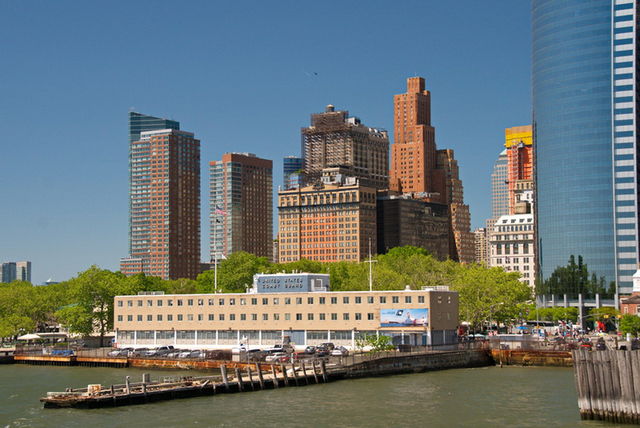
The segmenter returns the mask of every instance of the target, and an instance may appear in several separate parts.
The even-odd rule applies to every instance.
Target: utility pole
[[[372,263],[377,263],[377,260],[373,260],[372,258],[371,247],[371,238],[369,238],[369,260],[368,260],[364,262],[369,263],[369,291],[372,292],[373,290],[372,267]]]

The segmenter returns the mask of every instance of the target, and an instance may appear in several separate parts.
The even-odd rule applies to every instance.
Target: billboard
[[[380,309],[380,327],[424,327],[428,326],[428,308],[413,308],[411,309]]]

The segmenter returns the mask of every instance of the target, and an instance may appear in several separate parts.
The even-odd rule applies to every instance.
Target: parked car
[[[265,359],[266,362],[278,362],[282,363],[291,361],[290,360],[290,356],[285,353],[281,352],[277,353],[274,353],[270,355],[268,355]]]
[[[323,343],[318,347],[321,347],[330,351],[334,350],[335,349],[335,345],[334,344],[330,342],[325,342],[327,343]]]
[[[145,353],[150,349],[146,348],[139,348],[135,349],[130,352],[130,356],[134,357],[138,357],[145,356]]]
[[[267,352],[263,351],[260,349],[248,349],[246,353],[246,357],[248,361],[262,361],[267,356]]]
[[[191,350],[184,350],[178,354],[178,358],[189,358],[191,353],[194,352]]]
[[[315,354],[316,350],[316,346],[307,346],[305,349],[304,353],[307,354],[311,355]]]
[[[108,352],[107,355],[111,357],[115,357],[122,356],[122,353],[125,351],[122,349],[115,349]],[[128,354],[128,351],[127,352]]]
[[[204,358],[205,355],[204,352],[203,352],[199,350],[195,350],[197,351],[193,351],[189,354],[189,358]]]
[[[169,352],[164,356],[167,358],[178,358],[179,354],[185,350],[177,349],[175,349],[170,352]]]
[[[342,346],[339,346],[337,347],[331,351],[331,355],[334,356],[348,356],[349,352],[346,348]]]

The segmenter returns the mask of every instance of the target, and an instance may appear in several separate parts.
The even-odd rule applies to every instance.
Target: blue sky
[[[530,4],[525,1],[333,1],[225,2],[203,1],[101,1],[0,1],[0,122],[3,130],[0,140],[0,261],[32,259],[34,283],[66,279],[93,264],[116,270],[121,256],[126,256],[128,227],[127,114],[129,110],[180,120],[182,129],[194,132],[202,142],[202,207],[206,219],[208,162],[229,151],[247,151],[274,160],[274,184],[282,183],[282,156],[300,153],[300,128],[309,124],[309,115],[330,103],[361,118],[366,125],[393,130],[392,95],[405,92],[406,78],[416,74],[426,78],[427,88],[432,91],[432,116],[438,148],[454,148],[475,228],[490,215],[490,170],[503,142],[504,128],[530,123]],[[203,260],[207,253],[208,225],[203,221],[202,236]]]

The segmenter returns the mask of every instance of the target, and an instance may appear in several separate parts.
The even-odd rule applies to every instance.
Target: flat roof
[[[270,292],[258,293],[205,293],[183,294],[169,294],[155,295],[151,294],[145,295],[117,295],[116,298],[121,297],[139,297],[143,298],[158,297],[203,296],[253,296],[258,297],[268,295],[272,295],[276,297],[282,296],[288,294],[316,295],[321,294],[359,294],[392,293],[409,293],[432,292],[439,292],[458,293],[452,290],[436,289],[430,288],[428,289],[421,289],[417,290],[413,289],[393,290],[375,290],[371,291],[367,290],[355,291],[318,291],[292,292],[286,293],[280,292],[268,293]]]

